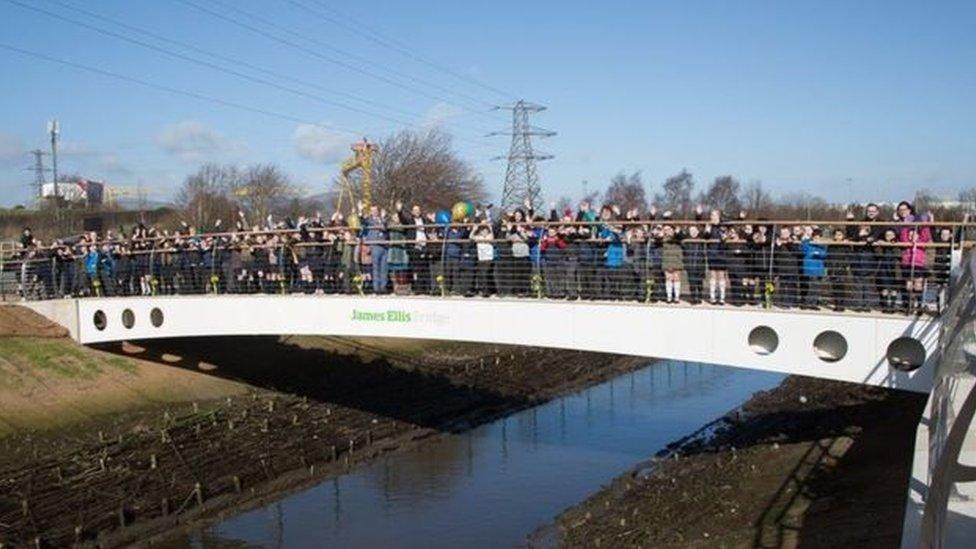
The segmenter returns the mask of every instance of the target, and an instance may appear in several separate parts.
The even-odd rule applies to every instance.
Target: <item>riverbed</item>
[[[651,366],[456,435],[441,436],[417,447],[385,455],[356,467],[344,475],[252,511],[237,515],[174,541],[175,546],[214,547],[236,542],[271,547],[312,547],[326,545],[353,547],[447,545],[473,547],[494,547],[520,545],[531,532],[673,440],[678,439],[744,402],[755,392],[777,386],[782,375],[691,363],[659,362]]]

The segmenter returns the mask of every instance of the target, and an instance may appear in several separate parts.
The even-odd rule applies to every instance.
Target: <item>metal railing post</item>
[[[771,228],[772,232],[769,236],[770,244],[770,248],[769,263],[767,271],[767,278],[764,283],[763,287],[764,297],[764,304],[766,309],[771,309],[773,306],[773,297],[776,290],[774,279],[775,245],[778,235],[778,226],[774,223]]]

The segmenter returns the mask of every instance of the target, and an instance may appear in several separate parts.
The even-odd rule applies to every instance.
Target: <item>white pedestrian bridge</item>
[[[931,388],[940,329],[939,319],[912,316],[703,306],[653,305],[617,301],[605,302],[493,298],[301,295],[246,295],[89,298],[26,302],[28,306],[66,326],[77,341],[84,344],[157,338],[256,335],[375,336],[508,344],[591,351],[700,362],[810,376],[925,392]]]
[[[817,377],[929,393],[929,400],[917,431],[913,475],[908,488],[903,547],[976,546],[976,435],[971,422],[976,409],[976,353],[974,255],[970,253],[963,270],[954,277],[953,300],[941,317],[724,307],[533,299],[332,295],[215,295],[88,298],[25,302],[27,306],[66,327],[77,342],[84,344],[160,338],[262,335],[376,336],[523,345],[613,353],[707,363]]]

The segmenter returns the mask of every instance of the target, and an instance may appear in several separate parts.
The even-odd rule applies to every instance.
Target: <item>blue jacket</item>
[[[827,255],[826,247],[814,243],[809,240],[803,240],[801,246],[801,251],[803,255],[803,275],[810,277],[822,277],[826,275],[825,262]]]
[[[116,272],[116,263],[110,252],[109,254],[100,253],[98,262],[99,266],[98,268],[101,274],[112,278]]]
[[[446,243],[444,251],[446,258],[455,260],[462,257],[463,248],[462,243],[456,241],[462,241],[469,238],[469,232],[466,228],[456,227],[448,227],[445,238],[450,242]]]
[[[83,259],[85,271],[88,276],[93,278],[97,276],[99,264],[99,252],[92,250],[87,253]]]
[[[603,225],[598,234],[599,238],[610,241],[606,250],[605,267],[618,268],[622,266],[625,252],[624,247],[620,239],[620,235]]]
[[[387,233],[385,224],[382,220],[371,217],[365,217],[362,221],[362,226],[361,235],[365,240],[380,241],[387,240]],[[378,245],[383,246],[383,244],[379,244]]]
[[[540,242],[545,233],[545,229],[541,227],[536,227],[532,229],[530,238],[527,240],[530,247],[530,257],[533,264],[537,266],[541,263],[541,253]]]

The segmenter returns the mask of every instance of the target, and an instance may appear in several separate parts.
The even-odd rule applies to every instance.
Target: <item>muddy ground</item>
[[[68,336],[68,330],[43,316],[27,308],[17,306],[4,305],[0,307],[0,336],[4,337],[13,336],[28,336],[36,338],[62,338]]]
[[[151,405],[81,420],[63,428],[18,429],[0,439],[0,545],[45,547],[76,544],[110,546],[161,541],[182,528],[245,509],[343,472],[354,463],[441,433],[460,431],[560,395],[575,391],[647,364],[646,359],[585,353],[482,345],[315,338],[242,337],[152,341],[83,350],[84,357],[97,356],[110,366],[120,360],[138,363],[147,371],[185,371],[234,386],[219,398],[148,400]],[[9,360],[23,374],[23,361]],[[96,401],[105,393],[83,393]]]
[[[557,518],[556,523],[540,529],[531,538],[535,544],[583,547],[898,547],[916,427],[925,401],[924,395],[800,377],[789,377],[780,387],[757,394],[740,409],[676,444]]]

